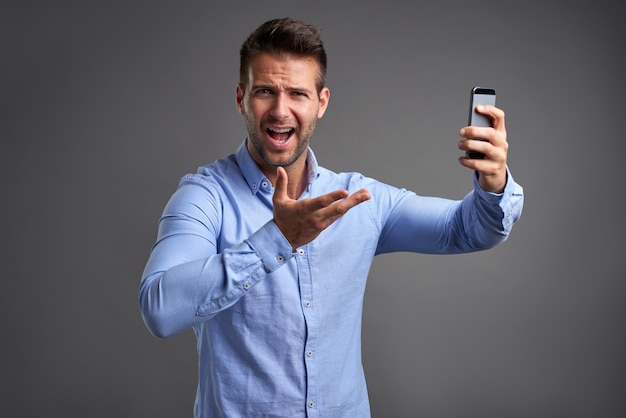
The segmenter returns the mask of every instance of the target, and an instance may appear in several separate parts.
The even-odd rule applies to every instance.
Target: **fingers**
[[[372,197],[367,189],[362,189],[352,194],[346,201],[349,207],[349,209],[357,205],[370,199]]]
[[[289,198],[286,188],[287,180],[285,170],[279,169],[275,187],[274,200],[274,221],[285,237],[291,244],[293,249],[310,242],[329,226],[355,206],[369,199],[370,195],[368,191],[364,189],[358,191],[349,196],[349,192],[345,190],[338,190],[315,198],[296,200]]]
[[[480,152],[487,155],[490,154],[498,149],[506,154],[508,148],[506,131],[505,126],[505,116],[504,111],[493,106],[485,105],[478,105],[476,111],[487,116],[492,120],[492,127],[467,126],[460,130],[460,137],[466,138],[459,143],[459,149],[466,151],[473,151]]]
[[[344,212],[370,198],[368,190],[363,189],[356,192],[346,200],[350,193],[346,190],[337,190],[321,196],[300,201],[309,211],[315,211],[329,207],[339,200],[346,199],[340,206],[340,210],[344,208],[347,209]],[[277,176],[275,185],[274,198],[282,201],[291,200],[288,196],[288,175],[284,168],[279,166],[277,169]]]
[[[325,215],[329,217],[329,218],[333,218],[342,216],[354,207],[363,202],[370,199],[370,193],[365,189],[361,189],[348,197],[340,201],[336,201],[325,209],[321,209],[321,211],[325,211]],[[346,195],[349,192],[345,191]]]
[[[348,210],[370,198],[369,192],[365,189],[362,189],[349,196],[348,190],[337,190],[322,196],[305,200],[306,203],[309,210],[314,211],[318,210],[329,214],[333,213],[342,214],[346,213]]]
[[[460,134],[464,139],[460,141],[458,146],[460,150],[479,152],[485,155],[485,159],[471,159],[464,157],[459,158],[460,164],[466,167],[477,171],[479,175],[479,184],[485,190],[495,192],[501,192],[506,184],[506,165],[508,150],[507,134],[505,127],[505,115],[502,110],[493,106],[484,105],[476,108],[477,112],[489,116],[492,121],[492,127],[486,127],[468,126],[461,129]]]
[[[505,114],[503,110],[493,106],[487,105],[482,106],[477,106],[477,112],[489,116],[491,119],[493,124],[492,125],[494,129],[499,130],[505,130]]]
[[[308,212],[308,222],[302,231],[309,229],[310,238],[307,242],[311,240],[315,237],[323,230],[327,228],[343,216],[350,210],[359,204],[371,198],[367,189],[361,189],[348,197],[335,200],[328,205],[326,204],[329,200],[339,196],[345,196],[348,192],[344,190],[340,190],[314,199],[309,199],[309,202],[321,207],[316,210],[312,210]]]
[[[330,193],[318,197],[305,200],[304,202],[309,210],[314,211],[329,207],[331,205],[335,202],[339,200],[343,199],[347,197],[349,193],[345,190],[337,190]]]
[[[488,117],[491,122],[491,126],[496,130],[505,128],[505,114],[503,110],[494,106],[488,105],[477,105],[476,108],[476,112],[484,115]]]
[[[500,165],[505,165],[508,152],[508,143],[505,136],[495,132],[492,128],[476,128],[489,130],[486,132],[475,130],[470,130],[468,127],[465,131],[461,129],[461,135],[470,139],[464,139],[459,142],[458,148],[463,151],[468,151],[481,153],[485,155],[484,159],[480,160],[474,160],[461,157],[462,164],[470,168],[477,168],[476,164],[482,164],[481,161],[489,161],[496,162]],[[470,136],[472,131],[473,132],[482,136]],[[483,140],[477,140],[473,138],[479,138]]]
[[[487,105],[479,105],[475,108],[477,112],[486,116],[490,119],[491,123],[491,127],[486,127],[486,128],[475,126],[469,126],[464,129],[469,133],[474,134],[474,129],[480,130],[482,133],[491,128],[499,132],[506,132],[505,123],[505,114],[503,110],[493,106]],[[479,132],[475,132],[477,133],[472,137],[477,138],[484,138],[483,136],[479,136]]]

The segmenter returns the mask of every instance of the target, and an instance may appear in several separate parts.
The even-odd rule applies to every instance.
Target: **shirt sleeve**
[[[481,189],[476,176],[474,178],[474,189],[461,200],[457,200],[420,196],[402,189],[395,195],[388,211],[388,216],[383,224],[377,254],[399,251],[407,251],[431,254],[447,254],[464,253],[488,249],[506,240],[510,234],[513,224],[520,218],[523,205],[523,189],[513,178],[507,168],[507,182],[504,192],[499,194],[487,192]]]
[[[211,200],[213,195],[204,188],[188,185],[179,189],[169,201],[159,222],[158,236],[143,273],[139,291],[139,304],[146,325],[155,336],[165,338],[189,328],[212,317],[221,311],[233,305],[255,285],[269,274],[282,266],[293,256],[290,245],[273,221],[269,221],[241,243],[217,253],[217,236],[220,228],[219,211],[206,209],[220,207]]]

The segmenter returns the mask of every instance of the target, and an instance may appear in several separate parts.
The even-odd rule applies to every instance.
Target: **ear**
[[[330,90],[326,87],[324,87],[319,94],[319,102],[318,115],[318,119],[322,118],[325,112],[329,102],[330,98]]]
[[[242,83],[238,83],[236,87],[236,105],[238,110],[240,114],[244,113],[243,108],[244,90],[241,84]]]

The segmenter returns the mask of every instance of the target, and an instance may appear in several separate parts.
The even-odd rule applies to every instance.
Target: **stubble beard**
[[[246,116],[246,122],[248,133],[248,139],[258,155],[262,159],[264,163],[271,167],[287,167],[295,163],[308,149],[313,133],[316,124],[315,120],[309,122],[302,133],[302,137],[299,138],[296,148],[293,152],[275,157],[271,155],[263,145],[263,142],[255,128],[254,122],[249,120]]]

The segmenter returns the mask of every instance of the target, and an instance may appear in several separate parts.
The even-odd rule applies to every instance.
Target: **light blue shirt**
[[[168,337],[193,326],[198,341],[199,379],[195,407],[195,417],[307,417],[358,418],[371,416],[361,356],[361,322],[363,298],[369,269],[374,255],[397,251],[429,253],[459,253],[487,249],[505,240],[522,210],[523,190],[509,175],[503,194],[484,193],[474,178],[474,189],[461,201],[422,196],[384,184],[356,173],[335,173],[318,166],[312,150],[308,153],[309,183],[301,198],[316,197],[338,189],[357,190],[367,187],[372,199],[358,205],[324,231],[313,242],[293,250],[273,221],[272,201],[273,187],[249,155],[244,142],[236,153],[183,177],[178,188],[165,208],[159,223],[158,236],[145,269],[139,292],[140,307],[147,327],[157,337]]]

